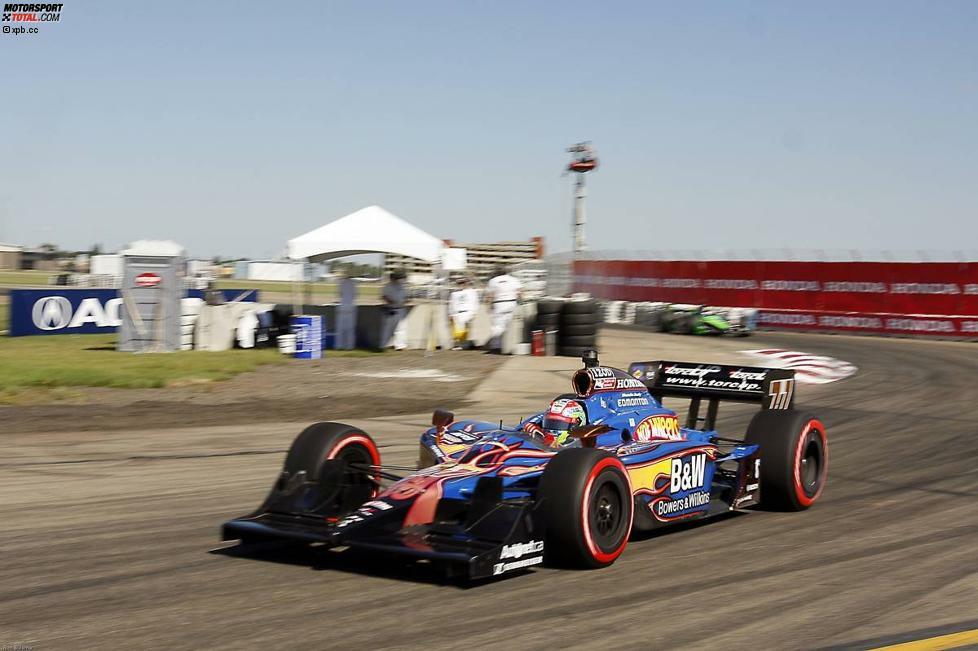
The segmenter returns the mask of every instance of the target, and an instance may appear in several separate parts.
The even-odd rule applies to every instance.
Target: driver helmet
[[[542,428],[548,436],[553,438],[553,444],[562,444],[567,441],[570,429],[582,426],[587,424],[587,414],[584,404],[578,400],[562,398],[558,398],[552,402],[542,421]]]

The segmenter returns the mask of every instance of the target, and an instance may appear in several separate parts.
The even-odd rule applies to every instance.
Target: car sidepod
[[[735,509],[755,505],[759,500],[760,490],[754,453],[758,447],[752,445],[738,446],[723,456],[715,444],[695,441],[670,441],[631,444],[620,447],[618,453],[628,472],[635,502],[635,529],[649,530],[672,524],[720,514]]]

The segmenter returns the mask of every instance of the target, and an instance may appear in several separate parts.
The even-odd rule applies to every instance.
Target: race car
[[[421,434],[418,468],[383,465],[379,448],[367,432],[339,422],[312,424],[297,436],[264,504],[255,513],[224,523],[221,538],[248,545],[273,539],[402,555],[440,564],[457,576],[478,579],[512,573],[544,563],[563,567],[596,568],[611,565],[624,551],[633,531],[645,531],[759,506],[790,511],[806,510],[818,500],[827,482],[828,446],[825,427],[816,416],[794,409],[795,379],[791,370],[666,361],[634,362],[627,371],[600,365],[594,351],[584,353],[584,367],[572,375],[572,392],[558,396],[542,411],[511,426],[455,418],[449,411],[435,410],[431,427]],[[741,440],[724,438],[715,429],[719,402],[726,400],[761,404]],[[661,402],[668,397],[690,398],[685,424]],[[707,401],[706,416],[699,416],[703,400]]]
[[[671,304],[662,308],[659,318],[660,331],[681,334],[706,335],[724,335],[747,336],[756,329],[756,309],[724,308],[685,304]]]

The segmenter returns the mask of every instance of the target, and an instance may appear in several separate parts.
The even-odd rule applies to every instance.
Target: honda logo
[[[70,301],[62,296],[49,296],[40,299],[34,304],[32,314],[34,324],[41,330],[56,330],[64,328],[69,324],[72,314],[72,307]]]

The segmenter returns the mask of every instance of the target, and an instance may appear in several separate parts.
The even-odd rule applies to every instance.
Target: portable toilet
[[[128,352],[167,352],[181,350],[181,300],[185,294],[183,271],[185,267],[185,256],[183,246],[171,241],[139,240],[123,252],[120,317],[121,323],[118,333],[118,350]]]

